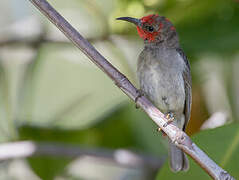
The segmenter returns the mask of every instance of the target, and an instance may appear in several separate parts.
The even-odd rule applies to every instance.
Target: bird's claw
[[[136,106],[135,106],[137,110],[139,107],[137,104],[138,99],[144,95],[143,91],[141,89],[137,89],[136,94],[137,92],[137,97],[135,99]]]
[[[169,113],[165,114],[165,117],[167,120],[167,122],[162,126],[165,127],[169,124],[174,121],[174,116],[172,112],[167,112]],[[157,130],[159,133],[161,131],[163,133],[163,137],[164,136],[168,135],[159,127]]]
[[[168,112],[165,116],[165,117],[167,120],[167,122],[162,126],[165,127],[169,124],[173,122],[175,118],[174,119],[174,114],[172,112]]]
[[[167,136],[167,135],[160,127],[156,130],[159,132],[163,132],[162,133],[163,136]]]
[[[165,127],[169,124],[174,121],[174,116],[172,112],[170,112],[166,114],[165,117],[167,120],[167,122],[162,126]],[[163,134],[163,136],[164,136],[168,135],[160,128],[158,128],[157,131],[160,132],[160,130]]]

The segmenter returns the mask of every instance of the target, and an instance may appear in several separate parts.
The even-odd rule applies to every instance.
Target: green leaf
[[[239,158],[239,124],[233,124],[229,125],[210,130],[206,130],[199,133],[192,137],[192,139],[202,150],[220,166],[237,179],[239,178],[239,170],[238,172],[239,164],[238,166]],[[157,179],[159,180],[163,179],[172,180],[176,179],[179,180],[181,179],[186,180],[191,180],[196,178],[204,180],[211,179],[202,168],[193,161],[192,161],[190,157],[190,168],[188,172],[174,173],[170,171],[168,163],[164,165],[164,166],[159,172]]]
[[[54,179],[56,175],[61,174],[64,172],[64,169],[69,162],[71,161],[70,158],[66,158],[52,157],[38,156],[40,157],[34,157],[28,158],[28,161],[31,167],[34,171],[41,179],[48,180],[52,180]]]
[[[28,77],[31,77],[26,84],[20,104],[21,110],[18,119],[18,123],[30,123],[35,125],[65,128],[80,128],[87,126],[105,116],[116,108],[128,98],[114,85],[114,83],[81,53],[76,49],[74,49],[70,46],[64,46],[64,48],[48,44],[42,48],[36,61],[37,63],[29,74]],[[113,63],[124,71],[121,61],[114,54],[110,53],[109,49],[104,42],[101,42],[96,44],[105,56],[117,61]]]

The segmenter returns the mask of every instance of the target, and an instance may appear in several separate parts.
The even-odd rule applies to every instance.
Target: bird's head
[[[153,14],[140,18],[140,19],[129,17],[121,17],[116,19],[118,20],[122,20],[130,22],[136,25],[139,36],[144,40],[150,43],[158,43],[170,40],[177,41],[177,34],[175,28],[171,22],[166,18],[163,16]]]

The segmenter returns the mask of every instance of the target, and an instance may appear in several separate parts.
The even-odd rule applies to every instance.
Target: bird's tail
[[[189,168],[189,163],[187,158],[183,151],[177,147],[171,142],[169,142],[169,150],[170,166],[171,170],[175,172],[182,171],[187,171]]]

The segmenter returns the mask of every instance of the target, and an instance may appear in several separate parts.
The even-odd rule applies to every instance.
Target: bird
[[[138,58],[137,69],[137,75],[139,82],[141,94],[145,95],[157,108],[163,112],[168,119],[170,123],[172,123],[182,130],[185,131],[187,125],[190,119],[192,99],[192,85],[190,65],[186,56],[179,43],[179,37],[175,27],[168,18],[155,14],[150,14],[139,19],[131,17],[120,17],[116,19],[132,23],[136,26],[138,34],[144,41],[144,47]],[[188,171],[189,167],[189,162],[184,152],[180,149],[169,139],[169,162],[170,168],[173,172]]]

